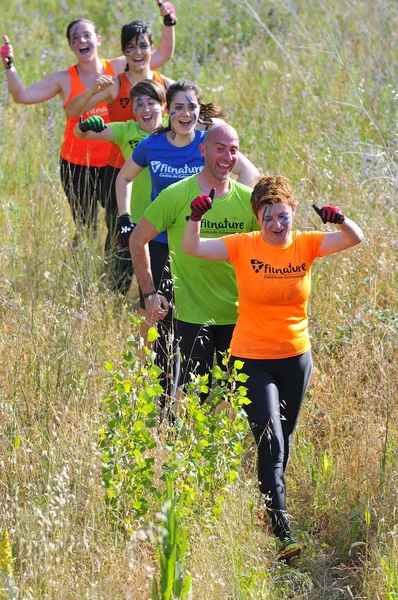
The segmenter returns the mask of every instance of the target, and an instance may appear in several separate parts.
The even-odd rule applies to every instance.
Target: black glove
[[[119,240],[121,246],[125,247],[129,247],[129,239],[132,232],[134,228],[134,225],[131,219],[131,215],[128,213],[122,213],[118,218]]]
[[[170,27],[175,26],[177,22],[177,17],[176,17],[174,5],[170,2],[163,2],[160,0],[158,0],[158,4],[161,9],[162,6],[169,11],[169,14],[165,15],[163,18],[164,25]]]
[[[92,132],[98,133],[102,132],[107,127],[102,117],[93,115],[84,120],[79,116],[79,129],[83,132],[94,131]]]

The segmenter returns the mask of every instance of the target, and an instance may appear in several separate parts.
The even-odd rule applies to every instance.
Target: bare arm
[[[153,224],[144,217],[142,217],[130,236],[129,245],[134,269],[141,291],[144,295],[151,294],[145,300],[145,309],[148,316],[156,321],[164,319],[167,314],[169,307],[167,300],[162,294],[158,294],[153,281],[148,246],[148,242],[152,239],[159,233]]]
[[[184,233],[181,247],[184,252],[198,258],[213,260],[229,260],[229,253],[227,247],[221,238],[200,238],[200,221],[193,221],[189,218]]]
[[[232,172],[239,176],[237,181],[249,187],[253,188],[261,176],[260,172],[258,170],[255,166],[246,156],[239,152],[238,160]]]
[[[55,95],[60,94],[64,102],[69,91],[69,76],[67,71],[58,71],[46,77],[40,81],[34,83],[27,87],[23,83],[18,74],[14,62],[14,51],[12,46],[9,42],[8,36],[3,35],[4,44],[1,48],[1,56],[3,63],[6,67],[5,71],[10,92],[15,102],[23,104],[34,104],[46,101],[54,97]]]
[[[353,221],[345,216],[344,224],[338,225],[339,231],[326,233],[321,243],[320,250],[321,257],[323,256],[336,253],[358,244],[364,239],[364,235],[360,227]]]
[[[118,92],[118,87],[111,76],[106,75],[102,75],[97,78],[92,87],[74,97],[67,106],[65,112],[68,117],[76,117],[90,110],[103,101],[110,103],[116,96]]]
[[[57,72],[50,75],[38,82],[36,82],[27,87],[22,82],[16,70],[15,66],[13,66],[5,71],[10,92],[15,102],[18,103],[27,105],[40,103],[48,100],[59,94],[63,95],[63,88],[61,84],[62,72]]]
[[[152,55],[150,66],[152,70],[162,65],[172,58],[174,54],[175,44],[175,33],[174,31],[175,27],[164,26],[158,48]]]
[[[131,195],[132,187],[132,182],[143,169],[143,168],[138,165],[130,157],[123,166],[116,179],[116,194],[119,214],[130,212]]]
[[[170,78],[166,77],[162,75],[162,77],[166,90],[168,90],[168,89],[173,82],[174,84],[174,80]]]

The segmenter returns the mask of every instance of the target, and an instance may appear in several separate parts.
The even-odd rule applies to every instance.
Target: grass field
[[[311,204],[337,204],[362,227],[366,239],[357,249],[315,263],[309,318],[315,367],[297,431],[287,476],[288,506],[298,538],[306,546],[302,557],[293,565],[276,564],[274,542],[254,516],[257,502],[253,444],[248,433],[235,447],[238,425],[225,426],[229,447],[209,414],[202,418],[213,429],[218,456],[209,458],[206,469],[215,486],[199,476],[175,482],[191,496],[179,514],[179,532],[187,534],[187,547],[180,546],[184,577],[191,575],[193,600],[334,600],[347,599],[392,600],[398,598],[398,384],[397,73],[398,5],[395,0],[276,1],[258,0],[174,0],[179,21],[175,56],[163,69],[165,76],[197,80],[206,101],[221,104],[240,135],[241,148],[263,172],[282,173],[292,180],[298,201],[297,228],[320,228]],[[155,442],[149,453],[155,464],[149,483],[137,466],[131,492],[116,497],[125,519],[116,523],[105,507],[102,475],[104,448],[100,432],[113,420],[120,429],[111,443],[128,446],[131,441],[123,420],[132,381],[142,391],[142,415],[150,404],[153,373],[136,378],[134,363],[139,326],[131,318],[138,302],[135,285],[125,299],[110,292],[105,282],[103,214],[99,237],[72,250],[73,222],[59,180],[58,155],[64,123],[62,104],[58,98],[37,106],[14,105],[2,76],[0,94],[0,320],[0,531],[9,532],[14,588],[4,542],[0,547],[0,597],[28,600],[145,600],[151,597],[152,576],[159,578],[162,571],[156,549],[159,505],[166,498],[158,465],[183,459],[186,430],[172,447],[164,432],[134,430],[135,445]],[[120,25],[140,17],[151,21],[158,40],[161,26],[155,2],[136,2],[133,7],[121,2],[10,0],[2,13],[2,30],[14,45],[16,67],[26,85],[74,62],[65,37],[66,24],[78,16],[93,18],[103,36],[102,57],[118,56]],[[236,480],[219,457],[233,448],[241,463]],[[149,495],[147,513],[133,512],[134,491]],[[195,468],[195,453],[184,459],[187,470]]]

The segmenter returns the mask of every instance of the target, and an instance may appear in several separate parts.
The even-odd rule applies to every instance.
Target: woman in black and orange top
[[[6,73],[9,89],[15,102],[23,104],[37,104],[48,100],[59,94],[66,109],[73,96],[89,89],[99,76],[114,76],[126,69],[126,57],[122,56],[109,60],[101,60],[98,55],[98,48],[102,41],[94,22],[84,19],[76,19],[68,25],[66,33],[70,48],[77,58],[77,62],[73,67],[53,73],[45,78],[26,87],[21,80],[14,65],[14,53],[6,35],[0,51]],[[110,152],[110,144],[80,140],[73,135],[73,128],[78,119],[68,119],[66,124],[61,152],[61,179],[78,230],[83,226],[88,226],[95,231],[97,218],[97,202],[101,200],[101,191]],[[174,27],[165,27],[158,51],[154,52],[151,58],[151,66],[158,67],[174,55]],[[109,117],[106,103],[102,102],[95,106],[85,117],[95,114],[100,115],[107,121]],[[164,18],[169,12],[167,8],[168,2],[161,6],[161,14]]]
[[[291,536],[286,510],[285,471],[288,462],[292,437],[312,370],[312,360],[308,327],[307,305],[311,286],[311,265],[316,258],[339,252],[361,242],[364,236],[359,226],[342,214],[340,208],[331,206],[313,207],[325,222],[337,224],[340,231],[329,232],[311,231],[307,232],[293,231],[292,226],[296,206],[290,182],[283,176],[267,176],[260,179],[253,190],[251,198],[252,209],[261,228],[260,232],[236,234],[220,238],[200,239],[200,221],[213,204],[208,195],[197,196],[191,203],[191,216],[186,228],[182,244],[182,250],[198,258],[231,261],[236,273],[239,301],[238,318],[231,342],[232,359],[243,361],[243,371],[248,377],[246,385],[248,398],[252,401],[245,408],[258,449],[258,478],[273,530],[279,541],[279,558],[288,559],[300,553],[301,547]]]
[[[122,27],[121,36],[121,47],[127,63],[125,71],[114,78],[104,75],[98,78],[87,91],[76,96],[65,110],[68,117],[75,117],[85,114],[98,104],[103,102],[107,103],[110,122],[126,122],[132,119],[136,120],[132,107],[130,97],[131,87],[139,81],[148,80],[155,80],[167,90],[173,80],[162,75],[157,71],[152,70],[151,60],[154,50],[152,32],[149,25],[141,21],[134,21]],[[105,174],[104,187],[105,204],[108,233],[105,248],[106,254],[112,254],[117,244],[116,236],[117,210],[116,192],[115,187],[116,178],[125,161],[118,146],[114,145],[111,150]]]

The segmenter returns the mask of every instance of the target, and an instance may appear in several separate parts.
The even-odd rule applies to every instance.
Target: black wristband
[[[156,290],[154,290],[148,293],[144,294],[143,293],[143,298],[146,299],[151,296],[156,294],[157,293]]]
[[[11,67],[12,67],[14,63],[12,62],[10,62],[8,66],[5,66],[6,71],[7,70],[11,69]]]

